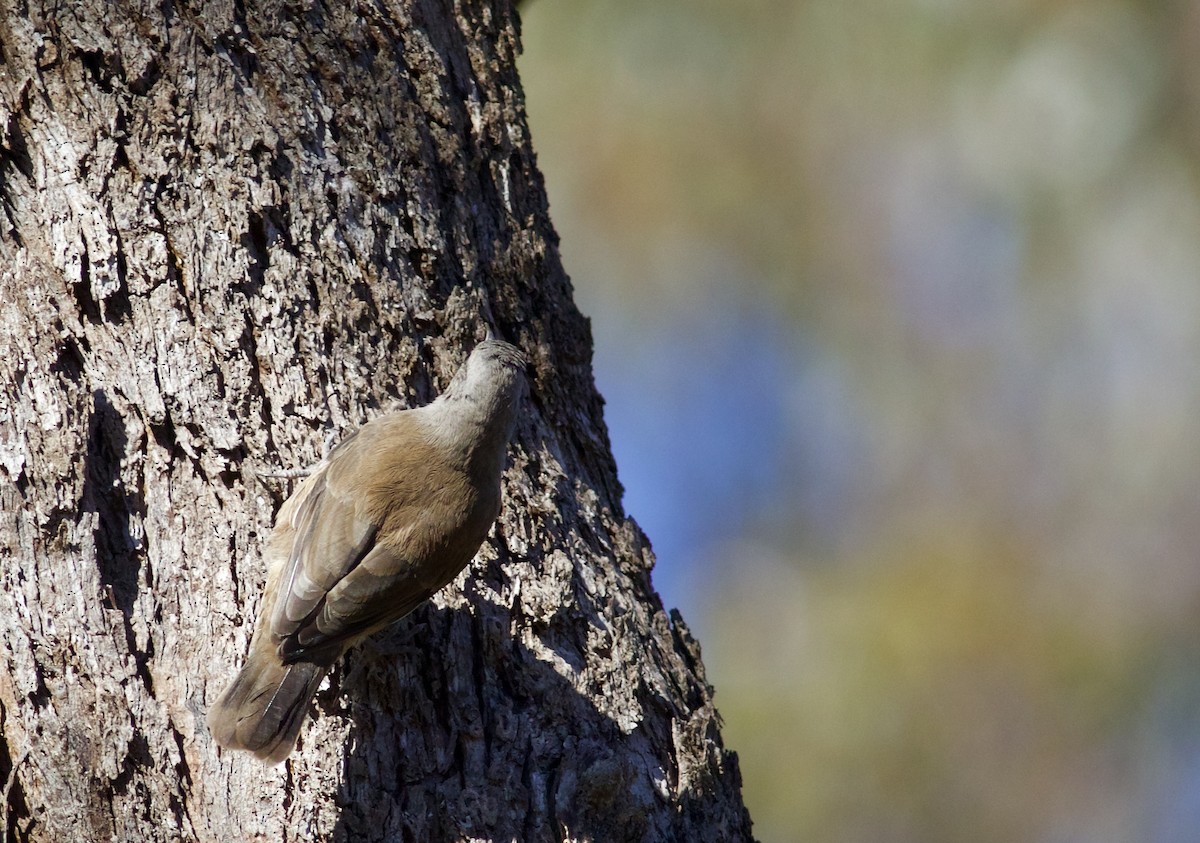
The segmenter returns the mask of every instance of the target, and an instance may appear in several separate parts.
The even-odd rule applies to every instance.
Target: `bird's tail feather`
[[[254,647],[242,670],[210,710],[207,719],[211,733],[219,745],[227,748],[245,750],[272,764],[282,761],[292,750],[309,703],[329,669],[328,665],[300,662],[284,665],[274,652],[266,649],[255,652]]]

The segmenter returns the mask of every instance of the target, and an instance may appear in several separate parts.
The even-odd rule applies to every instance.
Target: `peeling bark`
[[[531,148],[515,66],[519,26],[510,3],[168,3],[6,4],[0,28],[0,654],[0,830],[12,841],[420,840],[749,840],[735,756],[725,751],[697,647],[678,614],[666,615],[650,584],[651,549],[625,514],[591,371],[591,330],[572,302]],[[314,463],[325,439],[387,409],[426,402],[443,385],[488,322],[533,358],[532,396],[506,476],[504,513],[478,557],[458,580],[406,620],[352,651],[320,694],[291,759],[271,769],[242,754],[217,752],[202,718],[246,651],[264,573],[260,545],[289,487],[261,473]]]

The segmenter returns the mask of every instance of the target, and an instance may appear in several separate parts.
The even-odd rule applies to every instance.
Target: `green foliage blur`
[[[748,805],[761,841],[1187,841],[1200,839],[1200,203],[1200,6],[1191,3],[1060,0],[748,0],[532,0],[522,8],[526,102],[567,269],[597,334],[597,367],[630,510],[660,552],[656,581],[699,630],[728,745],[739,753]]]

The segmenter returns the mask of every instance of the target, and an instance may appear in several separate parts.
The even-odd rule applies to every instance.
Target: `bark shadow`
[[[657,800],[646,762],[658,755],[640,728],[626,732],[563,674],[577,669],[572,658],[550,663],[510,635],[509,609],[477,600],[470,610],[449,610],[429,604],[347,656],[339,687],[350,701],[351,732],[344,755],[338,801],[341,810],[333,841],[414,841],[474,838],[535,841],[562,839],[565,828],[574,836],[609,841],[656,839],[651,818]],[[561,626],[537,631],[555,652],[572,649],[566,611]]]
[[[135,539],[130,525],[136,520],[140,522],[145,510],[145,504],[140,491],[131,490],[122,480],[122,462],[126,454],[128,442],[124,420],[103,390],[94,390],[93,407],[88,423],[88,435],[84,466],[84,480],[80,505],[81,511],[97,513],[98,521],[95,536],[95,557],[101,583],[109,600],[128,618],[132,611],[138,592],[143,550]]]

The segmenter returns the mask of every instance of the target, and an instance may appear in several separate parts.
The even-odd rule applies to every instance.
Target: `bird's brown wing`
[[[442,583],[432,582],[408,536],[423,533],[422,524],[437,504],[416,498],[423,486],[412,478],[427,478],[435,461],[426,449],[416,446],[399,453],[388,443],[421,441],[399,429],[412,422],[404,414],[377,420],[359,430],[353,442],[343,441],[281,511],[276,530],[291,530],[287,558],[273,610],[271,628],[285,663],[305,658],[322,661],[336,659],[354,638],[404,616],[432,594]],[[387,536],[380,534],[386,520]]]
[[[315,610],[281,646],[280,651],[285,663],[327,652],[338,654],[358,637],[382,627],[406,615],[431,596],[441,584],[428,581],[417,568],[388,548],[376,546],[350,571],[332,587]]]
[[[272,639],[282,642],[292,638],[321,606],[328,591],[366,556],[374,546],[380,524],[357,506],[353,488],[335,479],[353,473],[362,443],[372,440],[371,431],[364,427],[342,441],[284,504],[278,515],[270,544],[272,552],[283,561],[273,600],[269,608],[269,627]]]
[[[330,589],[366,557],[374,546],[379,526],[357,513],[353,500],[330,489],[327,474],[323,473],[302,490],[304,497],[296,501],[290,525],[293,531],[293,539],[274,607],[271,629],[276,639],[292,637],[321,605]]]

